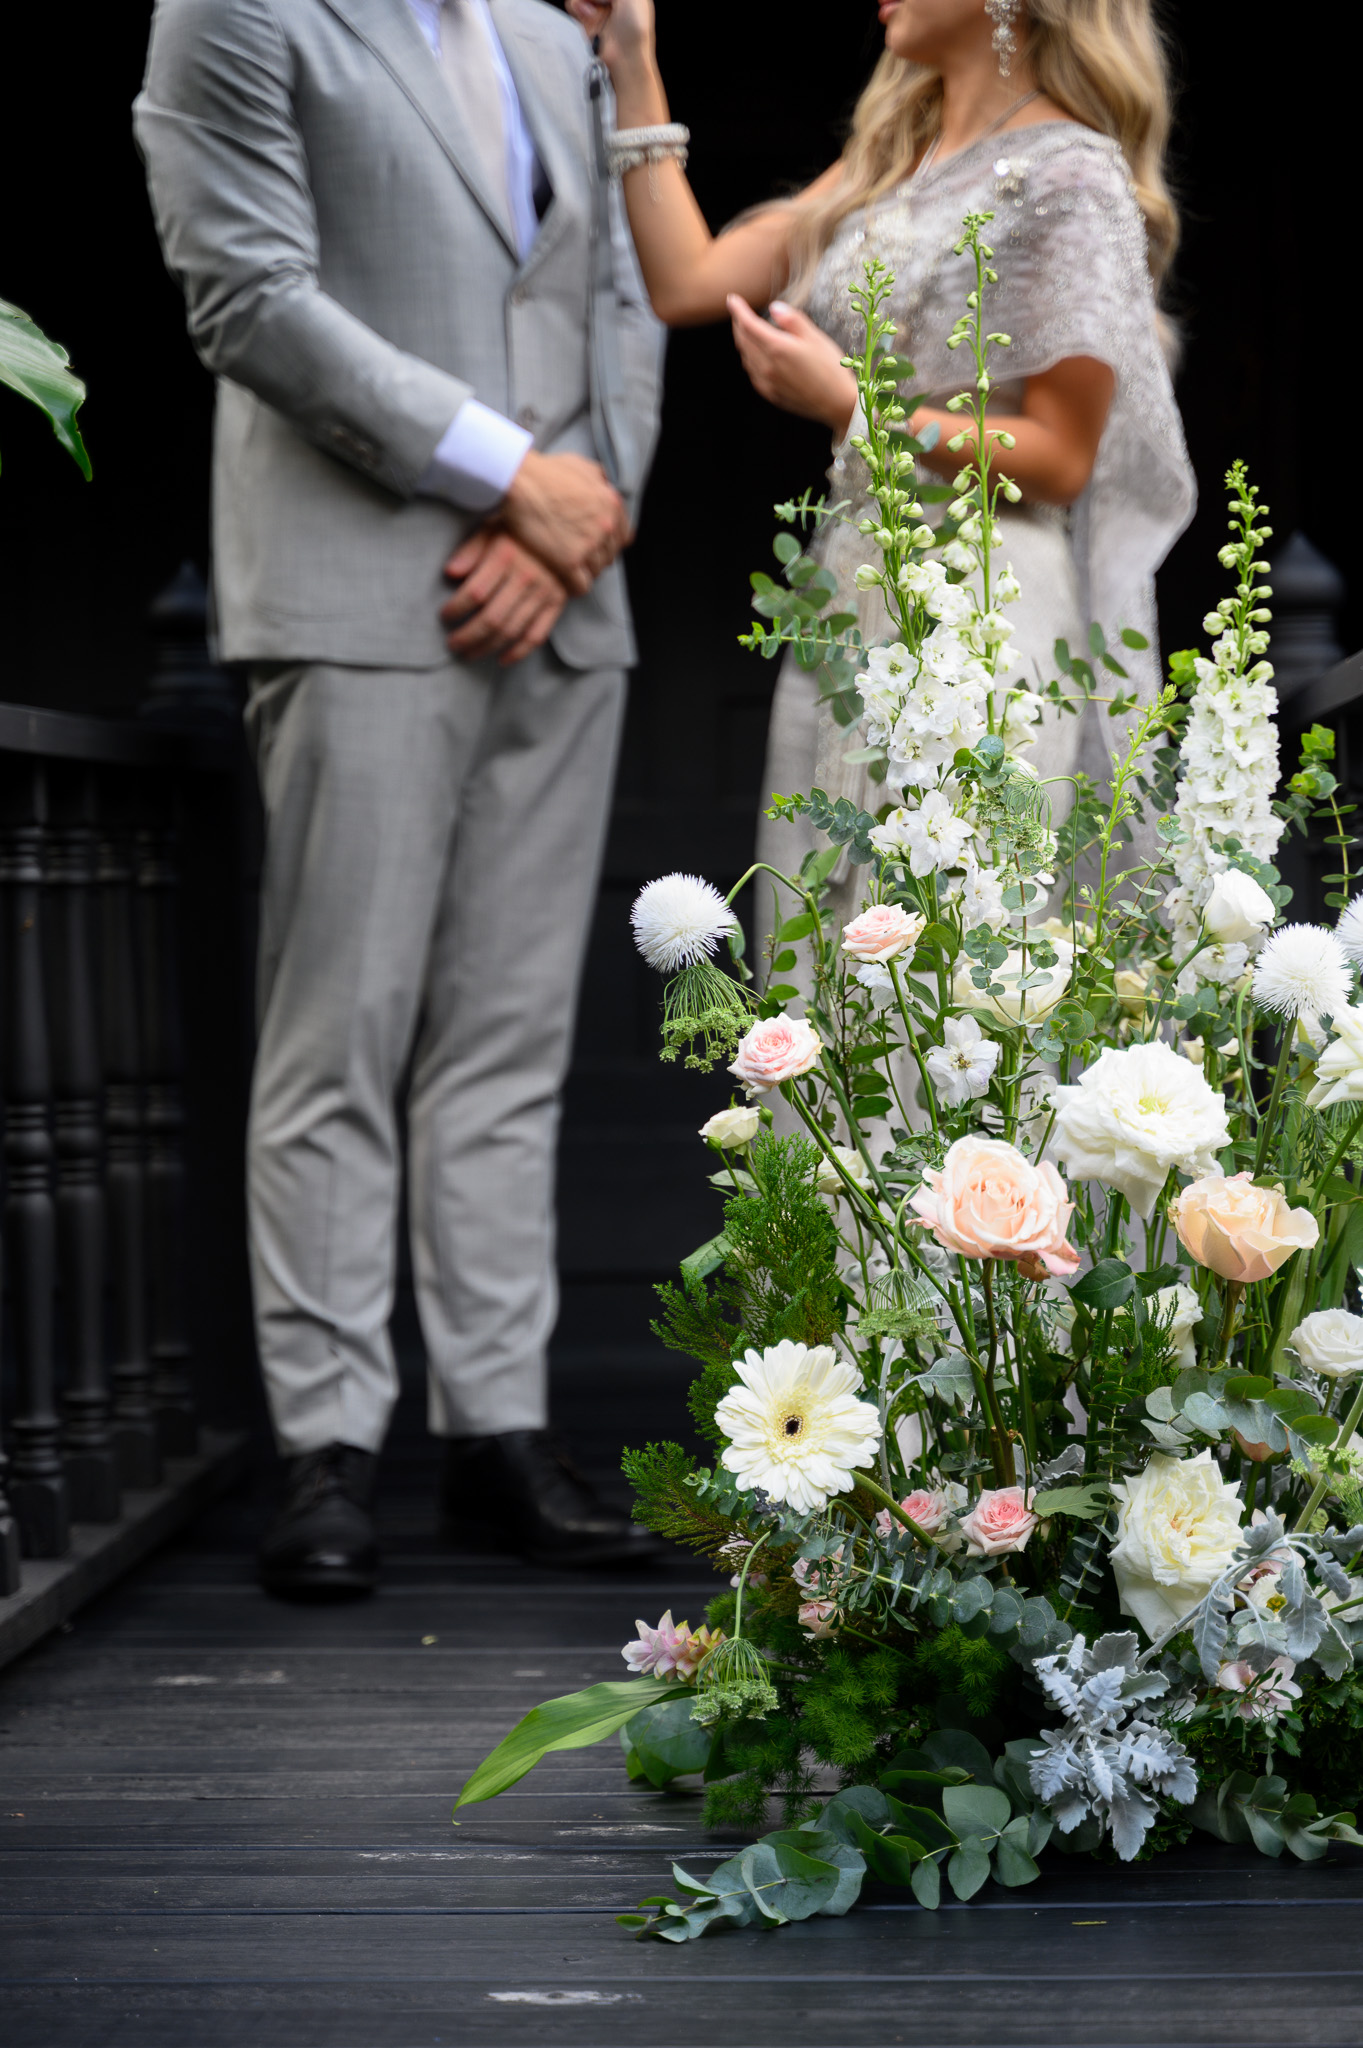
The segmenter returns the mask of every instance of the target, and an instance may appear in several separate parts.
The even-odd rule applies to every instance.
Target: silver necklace
[[[1022,95],[1007,107],[1000,115],[969,142],[961,146],[962,150],[975,146],[979,141],[987,139],[1000,130],[1015,113],[1028,104],[1042,96],[1040,89],[1036,88]],[[912,175],[914,181],[920,178],[934,161],[940,149],[942,134],[940,128]]]

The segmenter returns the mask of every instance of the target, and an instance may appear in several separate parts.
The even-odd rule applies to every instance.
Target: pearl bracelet
[[[607,141],[610,175],[617,180],[630,170],[646,165],[651,169],[663,160],[674,159],[684,168],[688,160],[689,128],[677,122],[617,130]]]

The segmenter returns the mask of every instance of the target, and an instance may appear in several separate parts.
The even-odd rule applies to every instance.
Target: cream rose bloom
[[[1161,1041],[1105,1049],[1075,1084],[1057,1086],[1051,1095],[1057,1111],[1050,1149],[1072,1178],[1097,1181],[1124,1193],[1137,1216],[1147,1221],[1172,1168],[1190,1174],[1206,1173],[1230,1138],[1224,1098],[1197,1069]]]
[[[756,1022],[741,1040],[728,1070],[743,1084],[750,1094],[765,1093],[810,1070],[819,1060],[823,1043],[807,1021],[783,1013],[775,1017]]]
[[[912,952],[928,920],[921,915],[911,914],[898,905],[882,904],[869,907],[844,928],[842,950],[854,959],[864,962],[881,962]]]
[[[699,1135],[727,1149],[737,1149],[749,1145],[760,1130],[761,1112],[754,1106],[729,1107],[713,1115],[699,1129]]]
[[[1226,1279],[1245,1285],[1269,1277],[1298,1249],[1308,1249],[1317,1243],[1320,1229],[1310,1211],[1290,1208],[1279,1190],[1256,1187],[1247,1171],[1227,1178],[1216,1172],[1193,1182],[1170,1203],[1169,1214],[1179,1239],[1195,1261]]]
[[[1195,1291],[1182,1282],[1157,1290],[1149,1300],[1149,1315],[1162,1322],[1172,1313],[1168,1334],[1174,1351],[1174,1361],[1180,1371],[1193,1369],[1196,1365],[1196,1349],[1192,1333],[1202,1316],[1202,1307]]]
[[[1210,897],[1202,911],[1202,921],[1209,937],[1218,944],[1247,943],[1259,937],[1272,923],[1276,913],[1274,904],[1263,888],[1248,873],[1232,868],[1219,873],[1214,880]]]
[[[1003,994],[989,996],[972,982],[969,963],[959,966],[953,979],[952,1007],[985,1012],[997,1022],[1014,1025],[1023,1022],[1029,1025],[1042,1021],[1065,995],[1073,972],[1073,947],[1066,939],[1052,940],[1058,957],[1054,966],[1044,970],[1035,968],[1028,953],[1025,965],[1022,948],[1011,948],[1002,966],[990,978],[1003,986]],[[1035,973],[1046,977],[1024,991],[1018,987],[1023,977]]]
[[[1308,1107],[1321,1108],[1334,1104],[1363,1101],[1363,1006],[1355,1004],[1348,1007],[1333,1018],[1335,1036],[1320,1055],[1316,1070],[1316,1081],[1307,1098]]]
[[[846,1182],[837,1169],[840,1164],[857,1187],[870,1192],[873,1184],[870,1170],[860,1152],[848,1147],[832,1146],[830,1155],[821,1156],[816,1172],[815,1185],[820,1193],[842,1196],[846,1191]]]
[[[967,1135],[949,1148],[941,1169],[924,1169],[923,1184],[910,1198],[910,1204],[946,1251],[974,1259],[997,1258],[1017,1262],[1027,1278],[1071,1275],[1077,1270],[1080,1257],[1065,1235],[1073,1207],[1064,1182],[1052,1164],[1033,1165],[1009,1142]]]
[[[1117,1537],[1110,1554],[1122,1611],[1134,1617],[1153,1641],[1188,1616],[1229,1564],[1239,1543],[1243,1507],[1238,1488],[1225,1482],[1208,1448],[1186,1460],[1155,1454],[1141,1475],[1115,1483],[1112,1491],[1118,1502]]]
[[[1363,1318],[1338,1308],[1311,1313],[1291,1333],[1287,1341],[1304,1366],[1332,1380],[1344,1380],[1363,1372]]]

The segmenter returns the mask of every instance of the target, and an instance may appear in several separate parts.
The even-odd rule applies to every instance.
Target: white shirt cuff
[[[525,456],[533,444],[533,435],[491,408],[471,397],[460,407],[440,441],[418,487],[420,494],[444,497],[466,510],[481,512],[493,510],[505,496]]]

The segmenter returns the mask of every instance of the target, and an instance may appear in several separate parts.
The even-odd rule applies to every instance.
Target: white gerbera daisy
[[[855,1470],[874,1454],[882,1433],[877,1407],[856,1398],[862,1384],[854,1367],[837,1358],[832,1346],[811,1347],[786,1339],[760,1354],[751,1350],[735,1365],[742,1381],[717,1406],[714,1419],[729,1440],[720,1462],[748,1488],[762,1488],[772,1499],[806,1514],[824,1506],[829,1496],[850,1488]]]
[[[1354,898],[1338,920],[1335,935],[1348,958],[1356,964],[1363,964],[1363,895]]]
[[[1341,1013],[1349,1004],[1352,975],[1342,945],[1333,933],[1317,925],[1297,923],[1282,927],[1269,937],[1255,964],[1251,983],[1254,1000],[1263,1008],[1287,1018]]]
[[[648,964],[661,974],[671,974],[714,954],[718,944],[738,922],[717,890],[697,876],[676,872],[648,883],[636,898],[630,915],[637,947]]]

